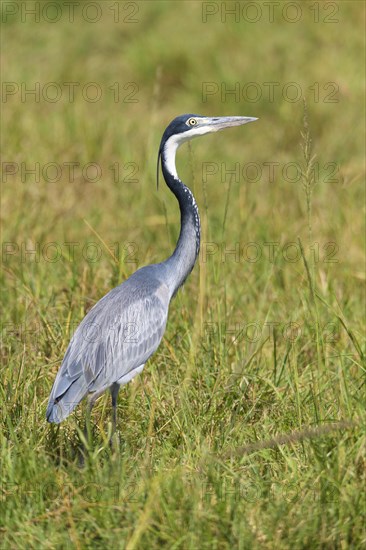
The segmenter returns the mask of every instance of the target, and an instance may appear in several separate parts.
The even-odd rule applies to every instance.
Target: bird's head
[[[158,160],[158,171],[159,169],[159,162],[161,155],[164,155],[164,159],[167,165],[171,167],[171,172],[175,175],[175,166],[174,162],[176,150],[185,142],[197,137],[231,127],[243,125],[257,120],[257,118],[251,117],[236,116],[220,117],[210,117],[193,114],[185,114],[177,117],[171,121],[164,133],[160,144]]]
[[[221,130],[229,127],[238,126],[258,120],[257,118],[251,117],[234,116],[230,117],[210,117],[191,114],[184,114],[186,115],[181,115],[172,120],[166,129],[163,135],[160,150],[165,143],[172,138],[179,145],[187,141],[196,137]]]

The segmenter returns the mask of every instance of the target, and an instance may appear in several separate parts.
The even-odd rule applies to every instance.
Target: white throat
[[[207,127],[195,127],[183,133],[171,136],[166,142],[164,148],[162,152],[165,161],[166,167],[175,179],[179,179],[176,169],[175,159],[177,150],[183,143],[192,139],[211,132],[216,131],[214,128]]]

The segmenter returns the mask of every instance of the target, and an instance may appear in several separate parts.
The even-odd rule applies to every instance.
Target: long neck
[[[179,238],[175,249],[173,253],[164,263],[167,268],[169,286],[171,290],[171,294],[174,295],[193,269],[195,263],[200,250],[200,221],[198,209],[194,196],[190,190],[178,177],[175,166],[175,155],[177,147],[165,147],[162,152],[162,170],[164,178],[168,186],[178,200],[181,217],[181,226]]]

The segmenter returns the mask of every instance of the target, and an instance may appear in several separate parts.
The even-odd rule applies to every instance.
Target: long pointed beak
[[[258,118],[253,117],[234,116],[230,117],[208,117],[202,120],[203,124],[209,126],[211,131],[217,131],[225,128],[243,125],[258,120]]]

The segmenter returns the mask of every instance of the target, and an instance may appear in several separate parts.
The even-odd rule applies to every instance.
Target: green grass
[[[80,5],[71,24],[65,15],[55,23],[10,17],[3,25],[3,81],[18,83],[20,92],[3,99],[2,163],[17,163],[18,173],[3,175],[15,165],[3,165],[2,205],[3,255],[1,406],[1,548],[241,548],[361,548],[365,545],[364,322],[364,96],[361,63],[364,5],[359,2],[336,2],[338,23],[323,22],[330,4],[319,2],[320,23],[316,23],[309,3],[302,3],[302,17],[297,23],[288,23],[279,12],[272,24],[265,15],[256,23],[213,17],[202,23],[203,3],[138,2],[137,23],[114,23],[109,1],[103,3],[103,18],[93,25],[82,20]],[[92,413],[92,435],[83,462],[81,438],[85,409],[84,403],[58,428],[44,421],[48,395],[73,330],[94,303],[139,266],[165,259],[172,251],[180,228],[176,201],[162,181],[158,192],[155,183],[156,156],[162,131],[174,116],[186,112],[214,115],[244,115],[260,117],[257,123],[197,140],[179,152],[178,171],[197,196],[202,222],[202,248],[198,264],[171,306],[167,330],[161,345],[140,376],[119,392],[118,437],[113,450],[109,448],[110,401],[107,395],[99,400]],[[217,93],[202,101],[203,82],[224,83],[228,89],[254,81],[264,93],[256,103]],[[36,83],[60,83],[65,94],[58,102],[21,100],[21,82],[30,89]],[[87,82],[96,82],[104,92],[100,102],[85,102],[80,90]],[[288,82],[296,82],[306,101],[289,102],[280,93]],[[115,102],[110,86],[120,83],[121,98],[138,89],[135,103]],[[44,170],[48,162],[63,167],[61,177],[52,183]],[[81,168],[92,161],[101,167],[103,175],[92,182],[93,169],[85,176]],[[64,82],[81,82],[73,102],[68,102]],[[337,83],[336,102],[327,103],[328,83]],[[272,102],[266,94],[264,82],[278,82]],[[302,169],[302,176],[291,182],[291,174],[289,162]],[[25,168],[40,164],[40,178],[24,173]],[[72,182],[63,163],[78,162]],[[239,177],[223,173],[239,164]],[[119,182],[110,167],[119,162]],[[254,182],[256,166],[262,169],[260,180]],[[275,163],[273,179],[266,163]],[[217,172],[207,176],[206,163]],[[37,255],[25,254],[38,246]]]

